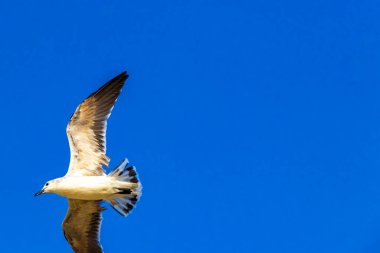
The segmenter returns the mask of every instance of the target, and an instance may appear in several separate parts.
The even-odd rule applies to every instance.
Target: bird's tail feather
[[[130,164],[126,158],[124,161],[108,174],[108,176],[113,177],[119,182],[118,186],[114,188],[118,191],[115,195],[114,199],[105,200],[111,205],[111,207],[123,216],[127,216],[135,206],[138,200],[141,195],[141,189],[142,189],[136,170],[135,166],[127,166]]]

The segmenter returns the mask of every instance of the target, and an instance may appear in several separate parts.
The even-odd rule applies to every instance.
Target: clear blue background
[[[109,121],[107,150],[113,168],[126,156],[137,166],[144,188],[143,196],[135,211],[125,219],[110,209],[105,212],[101,241],[106,252],[182,252],[255,252],[260,253],[297,252],[380,252],[380,5],[379,1],[272,1],[93,1],[87,1],[1,1],[0,8],[1,158],[2,162],[0,252],[72,252],[62,235],[61,222],[65,216],[67,204],[64,198],[52,195],[34,198],[33,194],[48,180],[65,175],[69,161],[69,151],[65,131],[67,121],[79,103],[93,91],[122,71],[127,70],[131,74]]]

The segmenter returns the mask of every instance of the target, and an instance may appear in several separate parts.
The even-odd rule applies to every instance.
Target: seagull
[[[66,129],[71,154],[69,167],[65,176],[47,182],[40,191],[34,195],[38,196],[45,193],[55,193],[68,199],[68,210],[62,224],[64,236],[75,253],[103,253],[100,241],[100,229],[102,217],[101,213],[106,208],[100,205],[104,199],[113,209],[123,216],[127,216],[135,206],[141,195],[142,187],[136,172],[136,168],[130,165],[126,158],[107,175],[102,166],[108,166],[110,160],[106,154],[106,135],[107,121],[115,103],[128,76],[127,72],[123,72],[105,84],[86,99],[79,105],[70,119]]]

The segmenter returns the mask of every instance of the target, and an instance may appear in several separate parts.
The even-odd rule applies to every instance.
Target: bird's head
[[[49,193],[54,192],[54,190],[59,182],[61,180],[55,179],[53,180],[51,180],[45,183],[45,184],[41,190],[34,194],[34,196],[38,196],[45,193]]]

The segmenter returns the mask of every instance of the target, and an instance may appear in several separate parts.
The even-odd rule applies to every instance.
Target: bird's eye
[[[45,186],[48,186],[49,184],[50,183],[46,183]]]

